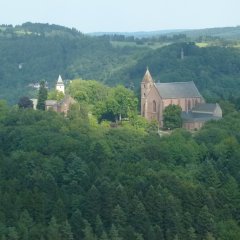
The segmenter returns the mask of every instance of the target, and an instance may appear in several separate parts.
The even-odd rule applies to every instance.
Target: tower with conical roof
[[[146,102],[146,98],[147,96],[154,84],[154,82],[149,70],[147,66],[147,68],[146,72],[141,83],[141,115],[144,116],[145,116],[147,107],[146,104],[147,104]]]
[[[64,95],[65,93],[65,88],[61,75],[59,75],[56,86],[56,90],[63,93]]]

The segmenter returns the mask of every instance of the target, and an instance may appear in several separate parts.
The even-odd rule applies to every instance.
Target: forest
[[[6,100],[0,100],[0,240],[143,240],[240,240],[240,133],[240,64],[239,49],[222,46],[200,47],[192,41],[178,42],[159,48],[129,46],[115,47],[106,36],[92,37],[83,34],[75,29],[70,29],[55,25],[26,23],[20,26],[0,25],[0,98]],[[139,115],[139,84],[147,67],[148,66],[155,81],[183,81],[194,80],[200,91],[208,101],[218,101],[223,109],[223,120],[207,122],[201,130],[192,132],[177,128],[168,135],[159,137],[155,121],[149,123]],[[67,116],[51,111],[32,110],[20,104],[19,98],[25,95],[29,97],[38,95],[27,85],[45,80],[49,87],[48,98],[59,97],[51,90],[55,83],[60,72],[66,80],[67,92],[78,102],[70,108]],[[81,79],[95,79],[85,81]]]
[[[146,122],[137,112],[138,100],[132,91],[121,86],[110,88],[96,81],[74,80],[67,91],[78,101],[70,110],[67,118],[57,112],[35,110],[14,106],[8,106],[4,100],[0,104],[0,239],[17,240],[37,239],[44,240],[119,240],[123,239],[150,240],[194,239],[198,240],[234,240],[240,238],[240,193],[239,189],[240,155],[240,114],[237,110],[237,105],[227,102],[222,102],[225,117],[221,120],[209,122],[200,131],[191,133],[183,129],[176,129],[168,136],[160,137],[157,133],[155,124]],[[127,121],[119,118],[119,113],[124,117],[129,117]]]
[[[6,102],[1,102],[0,175],[0,233],[1,239],[113,239],[239,239],[240,235],[239,219],[240,203],[239,189],[240,151],[239,124],[240,116],[238,112],[230,114],[218,122],[211,122],[193,136],[182,129],[175,130],[171,136],[160,138],[150,127],[143,129],[133,125],[129,126],[109,127],[103,124],[98,124],[82,114],[71,114],[71,118],[67,119],[53,112],[35,111],[28,109],[18,109],[6,106]]]

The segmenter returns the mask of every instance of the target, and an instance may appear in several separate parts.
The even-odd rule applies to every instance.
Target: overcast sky
[[[234,26],[240,25],[240,0],[148,0],[55,0],[1,0],[0,7],[1,7],[0,24],[21,24],[28,21],[46,23],[57,24],[69,27],[73,27],[83,32],[112,31],[146,31],[172,29],[189,29],[215,27]]]

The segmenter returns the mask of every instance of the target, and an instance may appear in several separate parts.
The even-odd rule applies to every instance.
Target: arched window
[[[156,112],[156,101],[154,99],[153,104],[153,112]]]
[[[143,117],[145,117],[145,103],[144,103],[142,111]]]
[[[191,110],[191,100],[188,100],[188,111]]]
[[[196,98],[195,101],[195,107],[198,103],[198,100]]]

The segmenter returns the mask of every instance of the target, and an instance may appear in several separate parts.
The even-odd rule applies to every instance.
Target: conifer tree
[[[120,206],[121,205],[117,205],[113,210],[112,215],[113,220],[113,224],[119,229],[120,233],[122,233],[126,224],[127,219],[126,214],[125,214]]]
[[[105,231],[103,231],[102,236],[101,234],[100,240],[108,240],[109,239]]]
[[[33,220],[30,216],[27,210],[23,211],[18,222],[18,231],[21,239],[26,240],[30,239],[29,233],[30,229],[31,228],[33,224]]]
[[[52,217],[49,223],[47,237],[48,240],[57,240],[61,239],[59,228],[59,226],[57,222],[56,221],[55,217]]]
[[[97,215],[96,219],[95,228],[95,232],[98,238],[102,236],[104,229],[102,221],[99,215]]]
[[[73,236],[71,229],[71,227],[68,221],[67,220],[62,224],[61,229],[61,236],[63,240],[72,240],[74,239]]]
[[[45,110],[45,102],[47,99],[48,93],[47,89],[45,85],[45,81],[41,81],[40,83],[40,87],[38,95],[38,98],[37,109],[41,110]]]
[[[85,226],[84,221],[84,220],[81,213],[79,209],[77,209],[73,214],[70,220],[70,221],[72,228],[73,236],[74,234],[74,239],[82,239],[83,237],[83,231]]]
[[[109,235],[111,240],[122,240],[122,239],[119,235],[118,231],[114,224],[113,224],[110,230]]]
[[[141,235],[143,234],[136,233],[136,240],[144,240],[143,236]]]
[[[83,239],[88,240],[96,240],[96,238],[93,232],[93,230],[91,226],[87,220],[85,220],[84,223],[85,224],[84,233],[85,238]]]
[[[92,185],[92,186],[87,193],[85,203],[85,215],[87,220],[92,224],[96,223],[95,222],[96,217],[99,212],[100,206],[100,194],[98,190],[95,186],[96,185]]]
[[[189,240],[193,240],[197,239],[197,236],[194,228],[192,227],[190,227],[187,232],[188,236],[187,236]]]
[[[15,227],[9,227],[8,230],[8,238],[6,239],[11,240],[18,240],[19,238],[18,234]]]

